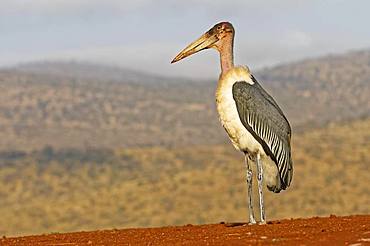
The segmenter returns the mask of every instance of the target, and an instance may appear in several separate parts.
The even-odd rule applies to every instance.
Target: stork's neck
[[[229,35],[225,37],[224,38],[221,46],[219,49],[220,56],[221,70],[221,76],[234,67],[233,54],[233,39],[234,39],[233,35]]]

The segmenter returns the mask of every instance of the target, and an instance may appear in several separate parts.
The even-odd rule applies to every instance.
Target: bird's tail
[[[290,185],[292,180],[293,174],[293,163],[291,157],[288,162],[288,169],[284,176],[282,178],[280,172],[278,175],[276,185],[272,186],[267,186],[269,190],[275,192],[273,193],[278,193],[282,190],[283,190],[287,189]]]

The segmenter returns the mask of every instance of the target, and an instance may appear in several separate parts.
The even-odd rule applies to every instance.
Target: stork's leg
[[[254,215],[253,209],[252,190],[252,180],[253,178],[252,171],[249,164],[248,160],[248,156],[249,155],[245,154],[245,160],[246,172],[246,176],[248,187],[248,196],[249,214],[249,223],[251,224],[255,224],[256,222]]]
[[[262,164],[260,158],[260,154],[257,154],[256,163],[257,161],[257,175],[258,185],[259,197],[260,213],[260,217],[261,221],[260,224],[265,224],[265,213],[264,209],[263,192],[263,169]]]

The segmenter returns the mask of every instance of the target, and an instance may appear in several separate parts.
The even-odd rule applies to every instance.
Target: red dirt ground
[[[196,225],[156,228],[130,229],[67,233],[63,234],[54,234],[0,239],[0,244],[5,246],[10,245],[251,245],[351,245],[355,246],[362,245],[370,245],[370,215],[361,215],[341,217],[332,216],[320,218],[282,220],[269,222],[265,225],[248,225],[230,226],[227,224]]]

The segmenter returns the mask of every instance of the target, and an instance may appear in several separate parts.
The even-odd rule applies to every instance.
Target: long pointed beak
[[[171,62],[172,63],[174,63],[191,55],[200,51],[204,49],[210,48],[215,43],[219,40],[216,35],[212,35],[207,32],[195,41],[193,42],[189,45],[176,56]]]

